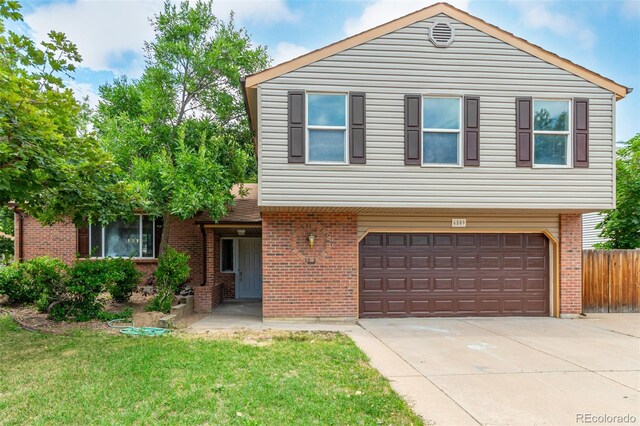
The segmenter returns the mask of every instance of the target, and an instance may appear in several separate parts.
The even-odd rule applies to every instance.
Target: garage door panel
[[[454,316],[549,315],[549,272],[548,241],[544,235],[516,234],[399,234],[368,234],[360,244],[360,311],[362,317],[443,316]]]
[[[407,235],[399,234],[385,234],[387,235],[386,244],[389,247],[404,247],[408,244],[406,244],[408,236]]]
[[[386,265],[385,265],[387,269],[407,269],[407,260],[405,256],[388,256],[390,257],[386,257]]]
[[[458,234],[457,237],[457,247],[461,248],[465,247],[469,247],[476,248],[477,244],[477,236],[473,234]]]
[[[527,279],[523,277],[508,277],[504,279],[504,285],[503,290],[506,292],[524,292],[526,289],[526,283]]]
[[[387,301],[387,312],[390,314],[406,314],[407,312],[407,301],[405,300],[391,300]]]
[[[410,278],[410,284],[411,282],[410,290],[413,291],[427,291],[431,290],[431,284],[430,286],[431,280],[428,278]]]
[[[472,291],[474,292],[478,290],[478,280],[475,278],[458,278],[457,283],[458,283],[457,287],[458,291]]]
[[[448,248],[453,247],[454,243],[454,235],[452,234],[434,234],[433,237],[433,246],[437,248],[440,247],[446,247]]]
[[[426,247],[431,246],[431,236],[427,234],[411,234],[410,239],[411,237],[411,247]]]
[[[361,260],[361,268],[365,269],[382,269],[383,261],[383,257],[381,256],[364,256]]]
[[[480,240],[480,248],[486,249],[491,248],[499,248],[500,246],[500,235],[496,234],[483,234],[479,236]]]
[[[409,291],[409,289],[407,285],[408,280],[405,278],[390,278],[386,280],[387,284],[386,289],[389,291]]]
[[[426,256],[411,256],[410,259],[410,263],[411,269],[415,270],[418,269],[429,269],[430,267],[430,257]]]
[[[534,269],[541,270],[546,269],[546,258],[542,256],[527,256],[527,264],[526,266],[528,270],[532,270]]]
[[[363,279],[363,284],[361,289],[365,292],[369,292],[370,291],[375,292],[379,292],[384,290],[383,287],[383,279],[379,278],[365,278],[367,279]]]

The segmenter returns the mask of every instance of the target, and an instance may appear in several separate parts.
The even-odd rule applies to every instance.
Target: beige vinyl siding
[[[441,15],[437,19],[446,19],[455,27],[456,40],[448,48],[436,48],[427,40],[428,19],[260,84],[258,95],[259,106],[260,206],[443,208],[566,209],[593,211],[611,207],[613,202],[613,167],[612,138],[614,98],[612,93],[466,25]],[[287,90],[297,90],[338,92],[361,91],[366,93],[367,165],[320,165],[288,164],[287,159]],[[477,95],[481,97],[480,167],[433,168],[404,165],[404,95],[410,93],[461,95]],[[558,98],[587,97],[590,101],[590,168],[545,169],[515,168],[515,98],[521,96]]]
[[[399,214],[377,213],[358,214],[358,237],[362,236],[368,231],[395,232],[481,232],[485,231],[498,232],[536,232],[547,231],[557,239],[559,238],[559,215],[550,213],[524,214],[504,214],[493,212],[467,212],[460,211],[456,212],[431,214]],[[452,218],[461,218],[466,219],[467,228],[451,228]]]
[[[596,225],[597,225],[603,220],[603,216],[598,213],[591,213],[582,215],[582,237],[583,249],[592,249],[595,244],[598,243],[607,241],[607,238],[598,237],[602,229],[596,229]]]

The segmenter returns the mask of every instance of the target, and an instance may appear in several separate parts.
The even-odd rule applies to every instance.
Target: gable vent
[[[454,30],[448,23],[444,22],[435,22],[429,29],[429,37],[433,44],[438,47],[447,47],[453,42],[455,34]]]

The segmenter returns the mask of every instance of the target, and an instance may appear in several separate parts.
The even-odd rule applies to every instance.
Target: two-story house
[[[225,298],[262,298],[264,320],[290,318],[352,321],[360,317],[571,315],[581,313],[581,214],[615,207],[614,121],[616,101],[625,97],[629,89],[444,3],[439,3],[248,77],[243,82],[246,106],[254,132],[260,179],[247,198],[240,199],[227,217],[215,224],[203,214],[178,226],[184,231],[171,243],[192,253],[197,308],[206,312]],[[45,252],[33,238],[39,227],[25,218],[15,246],[22,244],[22,258]],[[70,252],[107,243],[102,228],[93,240],[82,230]],[[145,219],[141,216],[138,230],[143,240]],[[148,250],[148,263],[153,264],[153,250]]]

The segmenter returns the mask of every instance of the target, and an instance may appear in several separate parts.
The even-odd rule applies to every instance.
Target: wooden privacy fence
[[[623,312],[640,312],[640,249],[636,250],[583,250],[583,311],[587,313],[608,312],[614,313]]]

